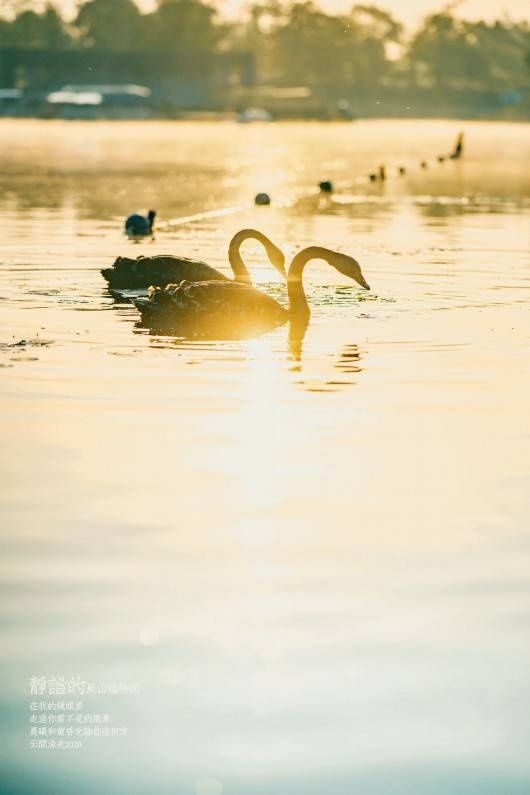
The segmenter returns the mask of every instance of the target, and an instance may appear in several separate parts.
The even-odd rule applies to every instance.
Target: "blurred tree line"
[[[254,58],[257,83],[277,86],[307,86],[316,95],[333,99],[357,97],[380,91],[394,92],[403,89],[437,93],[464,91],[496,92],[504,97],[506,104],[519,104],[530,90],[530,27],[527,23],[468,21],[455,17],[447,10],[428,16],[414,35],[406,35],[402,25],[389,13],[371,5],[357,5],[346,15],[330,15],[310,2],[282,2],[278,0],[258,0],[247,8],[241,19],[228,22],[219,18],[215,8],[202,0],[158,0],[154,11],[142,14],[133,0],[88,0],[80,4],[73,20],[65,21],[52,3],[45,4],[28,0],[4,0],[0,20],[0,47],[19,47],[44,50],[91,49],[141,53],[146,51],[179,55],[180,60],[189,56],[196,61],[213,53],[251,52]]]

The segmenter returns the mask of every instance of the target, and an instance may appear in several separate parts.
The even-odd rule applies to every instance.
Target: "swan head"
[[[370,287],[363,275],[359,263],[351,256],[337,252],[334,255],[332,263],[339,272],[355,281],[362,287],[367,290],[370,290]]]

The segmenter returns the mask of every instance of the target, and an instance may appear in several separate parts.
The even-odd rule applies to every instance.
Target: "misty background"
[[[103,91],[104,103],[85,93],[85,101],[62,94],[50,103],[49,95],[67,86],[76,92],[104,85],[139,86],[147,90],[129,93],[124,115],[177,117],[185,112],[241,113],[251,105],[274,117],[353,118],[360,116],[438,116],[480,118],[521,119],[530,118],[530,25],[522,19],[468,20],[450,6],[426,16],[414,30],[405,26],[402,20],[376,5],[354,5],[348,13],[330,13],[310,2],[265,2],[246,5],[235,19],[220,15],[216,6],[197,0],[159,0],[149,12],[131,0],[93,0],[80,4],[73,15],[58,5],[12,0],[4,4],[0,19],[0,89],[4,95],[4,114],[65,116],[65,107],[75,105],[77,115],[107,115],[113,105]]]

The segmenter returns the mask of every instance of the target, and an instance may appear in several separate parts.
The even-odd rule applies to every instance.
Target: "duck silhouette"
[[[131,215],[126,218],[124,226],[125,234],[131,239],[137,241],[143,238],[153,236],[154,221],[156,216],[156,210],[149,210],[146,216],[136,213]]]

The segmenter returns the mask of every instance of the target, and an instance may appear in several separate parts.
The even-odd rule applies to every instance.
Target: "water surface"
[[[390,793],[510,795],[529,792],[530,457],[528,364],[530,292],[528,234],[530,138],[528,125],[465,123],[465,159],[437,164],[435,156],[450,149],[458,131],[453,122],[359,122],[354,124],[102,123],[3,121],[0,125],[0,353],[2,584],[2,793],[136,793],[379,795]],[[110,296],[98,271],[120,254],[183,253],[226,270],[227,240],[244,225],[261,228],[291,256],[301,247],[316,243],[353,254],[360,262],[373,291],[366,295],[322,262],[308,266],[305,282],[313,317],[301,350],[292,354],[286,326],[251,342],[197,342],[154,336],[136,327],[136,309]],[[129,727],[127,737],[88,737],[80,750],[31,750],[29,677],[78,676],[88,681],[139,683],[139,694],[85,697],[85,711],[109,713],[112,724]],[[124,215],[149,205],[176,222],[160,230],[155,242],[132,246],[120,234]],[[246,243],[245,255],[259,284],[283,301],[286,295],[257,245]],[[314,184],[332,178],[337,189],[331,201],[318,198]],[[384,185],[371,185],[366,176],[384,161],[389,177]],[[261,189],[272,193],[271,208],[253,208],[251,198]],[[178,219],[224,209],[193,221]]]

